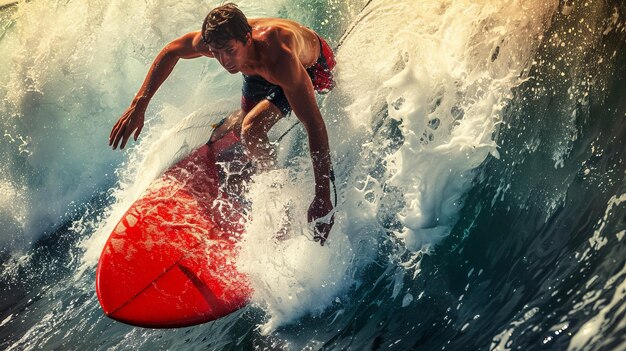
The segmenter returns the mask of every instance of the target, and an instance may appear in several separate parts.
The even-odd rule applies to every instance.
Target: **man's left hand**
[[[309,223],[315,222],[314,232],[314,239],[320,241],[321,246],[323,246],[331,230],[334,223],[334,213],[328,218],[323,218],[330,214],[333,209],[333,207],[329,197],[327,198],[316,196],[308,209],[307,217]]]

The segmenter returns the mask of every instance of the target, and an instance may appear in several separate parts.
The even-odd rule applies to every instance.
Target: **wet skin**
[[[307,214],[307,221],[312,222],[324,217],[334,209],[330,199],[330,157],[327,131],[316,101],[313,85],[306,69],[317,61],[320,50],[318,38],[313,31],[293,21],[269,18],[248,20],[253,29],[244,42],[232,39],[221,48],[205,44],[199,32],[188,33],[166,45],[154,61],[139,91],[129,107],[113,127],[109,140],[110,147],[123,149],[132,135],[136,141],[143,127],[146,109],[150,100],[172,71],[179,59],[190,59],[202,57],[215,58],[231,75],[239,72],[249,75],[257,75],[282,88],[292,109],[307,131],[315,179],[315,195]],[[273,153],[267,135],[272,126],[283,116],[279,109],[267,100],[263,100],[249,111],[236,110],[228,120],[214,135],[218,137],[233,129],[238,132],[249,156],[259,171],[270,169],[273,165]],[[333,225],[333,215],[327,223],[316,222],[315,227],[322,246]]]

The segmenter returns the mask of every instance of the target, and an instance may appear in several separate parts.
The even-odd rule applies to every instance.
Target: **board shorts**
[[[247,113],[255,106],[264,99],[270,101],[280,110],[283,115],[287,114],[292,110],[282,88],[269,82],[260,76],[245,75],[244,73],[243,78],[241,105],[242,110]],[[334,77],[332,71],[336,64],[334,54],[327,42],[318,35],[320,46],[320,52],[317,62],[312,66],[305,69],[311,79],[314,88],[318,93],[323,94],[327,93],[335,87]]]

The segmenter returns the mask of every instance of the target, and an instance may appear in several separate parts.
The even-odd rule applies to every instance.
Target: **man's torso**
[[[269,81],[273,81],[271,71],[275,61],[289,51],[294,54],[305,68],[309,67],[315,64],[318,58],[320,50],[320,43],[317,34],[312,30],[296,22],[284,19],[270,18],[258,18],[248,20],[252,28],[252,45],[255,45],[258,56],[253,65],[246,67],[241,67],[240,72],[246,75],[251,75],[260,76]],[[198,52],[208,57],[212,57],[211,53],[199,39],[196,44],[198,47]]]

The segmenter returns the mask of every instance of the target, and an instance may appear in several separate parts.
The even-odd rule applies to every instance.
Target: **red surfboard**
[[[162,328],[183,327],[202,323],[220,318],[244,306],[251,296],[251,289],[246,276],[236,270],[237,243],[243,233],[245,219],[242,206],[219,191],[219,177],[215,157],[217,151],[225,149],[238,140],[233,132],[209,146],[204,145],[168,170],[162,177],[154,181],[137,201],[127,211],[110,236],[100,257],[96,274],[96,288],[99,301],[106,315],[121,322],[141,327]]]

